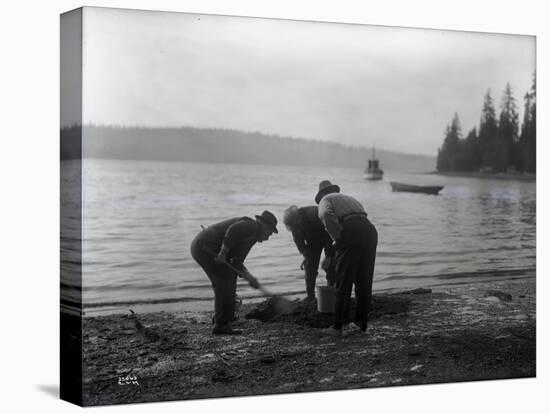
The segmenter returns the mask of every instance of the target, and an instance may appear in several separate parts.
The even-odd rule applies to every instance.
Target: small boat
[[[376,157],[375,150],[373,146],[373,153],[372,158],[368,160],[368,165],[364,172],[365,179],[370,180],[382,180],[384,172],[379,166],[379,161]]]
[[[422,193],[436,195],[445,187],[441,186],[421,186],[402,183],[394,182],[390,182],[391,188],[392,186],[392,191],[403,192],[407,192]]]

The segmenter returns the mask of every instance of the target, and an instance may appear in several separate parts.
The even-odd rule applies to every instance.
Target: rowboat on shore
[[[422,193],[436,195],[445,187],[441,186],[421,186],[402,183],[394,182],[390,182],[391,188],[392,186],[392,191],[401,192],[407,192]]]

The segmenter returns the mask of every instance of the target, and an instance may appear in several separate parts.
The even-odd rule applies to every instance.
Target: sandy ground
[[[91,405],[312,391],[509,378],[536,376],[536,331],[535,280],[531,278],[453,286],[428,290],[375,295],[367,334],[347,326],[342,338],[323,337],[319,328],[330,324],[332,318],[296,300],[293,314],[281,315],[275,311],[270,301],[241,307],[236,327],[245,330],[242,336],[215,336],[211,334],[211,313],[157,313],[87,317],[83,321],[84,375],[84,404]]]

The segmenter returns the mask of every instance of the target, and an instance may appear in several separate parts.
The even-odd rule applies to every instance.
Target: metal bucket
[[[317,308],[319,312],[324,313],[334,313],[335,299],[334,287],[328,286],[317,286]]]

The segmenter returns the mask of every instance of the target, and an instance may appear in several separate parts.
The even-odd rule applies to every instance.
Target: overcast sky
[[[478,125],[484,94],[490,88],[498,108],[506,82],[510,82],[521,114],[524,95],[530,88],[535,67],[535,37],[342,24],[335,24],[92,8],[86,8],[84,15],[84,93],[83,118],[85,123],[154,126],[186,126],[228,128],[339,142],[344,144],[370,146],[403,152],[435,155],[442,142],[445,127],[456,111],[459,115],[464,133]],[[62,119],[62,124],[70,124],[72,119]]]

